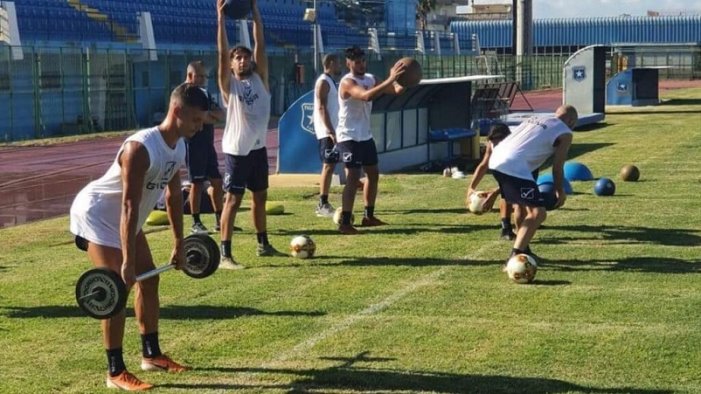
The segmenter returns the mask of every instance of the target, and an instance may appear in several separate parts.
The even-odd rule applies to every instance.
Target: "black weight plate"
[[[204,278],[210,276],[217,269],[219,262],[219,251],[215,241],[210,237],[206,235],[196,234],[188,235],[184,240],[184,248],[187,261],[183,270],[185,274],[193,278]]]
[[[122,278],[115,272],[111,270],[103,268],[95,268],[83,273],[77,282],[75,291],[76,299],[80,308],[91,317],[99,319],[107,319],[117,314],[124,309],[127,301],[128,292]],[[98,294],[91,296],[89,295],[94,293]]]

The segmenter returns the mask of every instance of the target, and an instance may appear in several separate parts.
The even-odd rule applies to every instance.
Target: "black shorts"
[[[187,143],[187,164],[189,180],[194,183],[198,182],[202,182],[208,179],[221,179],[222,177],[218,167],[218,162],[217,153],[214,146],[213,135],[213,130],[207,130],[206,128],[195,134]]]
[[[337,148],[340,153],[340,160],[345,164],[346,168],[359,168],[362,166],[370,166],[378,164],[378,156],[375,144],[374,139],[370,139],[365,141],[346,141],[337,143]]]
[[[535,181],[518,178],[496,171],[492,171],[494,177],[497,181],[499,185],[501,195],[508,203],[517,204],[534,207],[545,207],[545,202],[539,191],[538,187]]]
[[[239,195],[244,194],[246,188],[253,192],[263,191],[268,189],[268,174],[269,168],[268,163],[267,150],[265,147],[256,150],[252,150],[247,156],[238,156],[225,154],[225,175],[223,185],[224,191]]]
[[[332,139],[328,137],[318,140],[319,148],[319,157],[322,163],[331,164],[338,163],[340,155],[338,150]]]

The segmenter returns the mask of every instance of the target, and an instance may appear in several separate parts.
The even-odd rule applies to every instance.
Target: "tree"
[[[429,13],[435,9],[436,4],[436,0],[417,0],[416,11],[416,18],[419,22],[419,27],[421,30],[425,30],[427,26],[427,17]]]

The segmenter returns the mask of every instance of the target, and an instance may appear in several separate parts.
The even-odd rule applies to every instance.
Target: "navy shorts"
[[[375,144],[374,139],[370,139],[365,141],[350,141],[338,142],[337,147],[340,153],[340,160],[345,164],[346,168],[359,168],[362,166],[370,166],[378,164],[378,156]]]
[[[513,204],[517,204],[534,207],[545,207],[545,202],[539,191],[538,187],[535,181],[518,178],[496,171],[492,171],[494,177],[499,184],[501,196],[509,203]]]
[[[202,182],[208,179],[221,179],[222,177],[218,167],[218,162],[217,153],[214,146],[213,128],[210,130],[206,127],[197,133],[190,140],[186,141],[187,151],[187,164],[189,180],[193,183]]]
[[[328,137],[318,140],[319,148],[319,156],[322,163],[331,164],[338,163],[340,155],[338,150],[332,139]]]
[[[268,174],[269,168],[268,163],[267,150],[265,147],[260,149],[252,150],[247,156],[238,156],[225,154],[225,175],[223,185],[224,191],[239,195],[243,195],[246,188],[253,192],[263,191],[268,189]]]

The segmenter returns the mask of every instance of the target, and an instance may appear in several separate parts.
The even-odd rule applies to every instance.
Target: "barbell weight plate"
[[[95,268],[83,273],[76,284],[76,299],[79,306],[82,310],[93,318],[102,319],[108,319],[123,310],[127,302],[128,292],[121,277],[115,272],[111,270],[103,268]]]
[[[221,258],[219,246],[215,240],[211,237],[205,234],[198,234],[205,242],[210,253],[210,263],[207,269],[207,276],[212,275],[218,268]]]
[[[207,235],[201,234],[193,234],[188,236],[184,240],[184,249],[186,257],[186,263],[183,270],[185,274],[193,278],[204,278],[210,276],[215,272],[219,265],[220,255],[218,247],[215,241]]]

